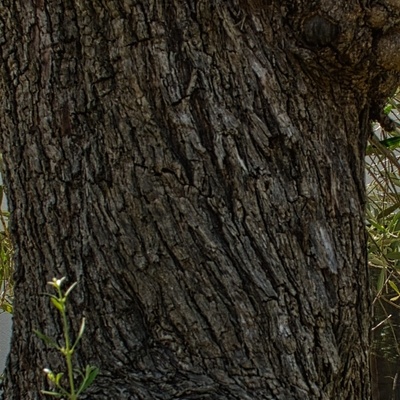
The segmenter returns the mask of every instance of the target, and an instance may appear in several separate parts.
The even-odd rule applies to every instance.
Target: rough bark
[[[397,31],[389,26],[394,4],[349,0],[294,1],[96,0],[2,0],[0,7],[1,94],[1,151],[4,156],[12,217],[11,228],[16,247],[15,308],[12,346],[6,373],[5,396],[7,400],[38,399],[45,382],[42,367],[62,368],[58,355],[44,346],[31,332],[37,327],[51,336],[60,334],[60,324],[43,293],[50,278],[64,276],[80,284],[72,297],[71,324],[76,329],[83,314],[89,319],[77,360],[100,366],[101,373],[87,398],[94,399],[276,399],[368,399],[370,394],[368,356],[370,310],[364,228],[364,156],[370,112],[377,116],[381,102],[397,84],[396,66],[387,55],[385,42],[396,43]],[[383,23],[379,13],[390,12]]]

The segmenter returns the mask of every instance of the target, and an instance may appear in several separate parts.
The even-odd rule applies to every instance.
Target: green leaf
[[[377,285],[377,290],[379,293],[382,289],[383,288],[386,276],[386,272],[385,268],[382,268],[378,278]]]
[[[92,367],[94,366],[87,365],[85,370],[85,374],[84,379],[77,393],[78,395],[83,392],[89,387],[90,387],[93,382],[97,376],[100,370],[96,367]]]
[[[396,251],[392,252],[390,252],[386,254],[386,257],[391,260],[400,260],[400,252]]]
[[[378,266],[386,268],[388,263],[387,262],[385,259],[380,258],[375,255],[370,255],[369,260],[369,264],[373,266]],[[379,292],[379,289],[378,290]]]
[[[85,329],[85,323],[86,319],[84,318],[83,317],[81,324],[79,332],[76,340],[72,347],[72,350],[74,350],[77,345],[82,337],[83,334]]]
[[[63,373],[59,373],[55,376],[55,380],[54,381],[57,386],[61,385],[60,384],[60,380],[61,380],[63,375],[64,375]]]
[[[63,312],[65,307],[64,308],[64,303],[58,299],[54,297],[51,297],[51,301],[56,308],[61,312]]]
[[[60,348],[59,346],[54,340],[40,332],[41,331],[35,330],[34,331],[34,332],[39,338],[45,342],[45,344],[51,347],[53,347],[59,350],[60,350]]]
[[[42,390],[41,389],[41,393],[46,395],[60,398],[64,395],[63,394],[55,392],[48,391]]]
[[[13,308],[11,304],[7,302],[3,302],[5,303],[1,304],[0,308],[4,311],[10,314],[14,313],[13,312]]]
[[[377,218],[380,219],[389,215],[395,211],[400,208],[400,202],[396,202],[396,203],[387,208],[383,209],[378,215]]]
[[[389,280],[389,284],[394,291],[399,295],[400,295],[400,292],[396,284],[391,280]]]
[[[393,105],[389,103],[384,107],[383,113],[384,112],[385,115],[388,115],[393,109]]]
[[[400,136],[397,136],[393,137],[379,141],[380,144],[391,150],[395,149],[400,147]]]
[[[67,297],[77,284],[77,282],[74,282],[67,290],[64,295],[65,299]]]
[[[375,221],[369,220],[368,222],[375,228],[379,231],[383,233],[384,232],[386,231],[386,228],[382,225]]]

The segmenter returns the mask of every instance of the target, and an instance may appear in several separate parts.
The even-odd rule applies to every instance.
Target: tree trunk
[[[48,388],[42,368],[64,369],[59,353],[45,348],[32,331],[38,329],[53,337],[61,337],[60,322],[46,295],[46,281],[63,276],[79,285],[71,295],[70,312],[72,328],[77,332],[82,315],[87,317],[87,329],[77,353],[77,362],[100,366],[101,373],[88,393],[89,399],[243,399],[368,399],[370,394],[368,357],[370,310],[364,227],[364,155],[370,114],[397,84],[396,65],[386,52],[398,43],[395,32],[384,27],[377,10],[360,0],[319,1],[318,9],[307,1],[127,0],[110,1],[92,0],[3,0],[0,5],[1,81],[1,142],[11,213],[11,229],[15,244],[15,309],[12,344],[5,379],[5,400],[41,399],[40,389]]]

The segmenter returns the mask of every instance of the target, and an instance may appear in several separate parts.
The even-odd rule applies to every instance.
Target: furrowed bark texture
[[[44,295],[47,280],[65,275],[70,283],[78,281],[70,303],[71,327],[77,332],[82,315],[87,317],[87,328],[76,360],[99,366],[101,373],[86,397],[92,399],[277,399],[369,399],[368,353],[370,310],[364,231],[364,150],[367,138],[371,93],[378,104],[398,83],[381,41],[382,29],[371,5],[361,1],[322,1],[311,9],[307,1],[198,1],[2,0],[0,7],[1,94],[1,144],[12,217],[11,228],[16,248],[16,288],[13,342],[6,372],[5,400],[38,399],[46,384],[42,368],[64,369],[58,353],[45,348],[32,332],[34,328],[60,339],[60,321]]]

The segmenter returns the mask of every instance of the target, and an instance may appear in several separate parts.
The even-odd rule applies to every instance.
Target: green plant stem
[[[72,362],[72,353],[70,341],[69,330],[67,318],[65,309],[65,305],[64,303],[61,312],[62,316],[64,336],[65,342],[65,355],[68,373],[69,382],[70,386],[70,400],[76,400],[77,398],[75,391]],[[59,289],[59,297],[62,298],[61,292]]]
[[[74,343],[71,338],[66,305],[67,299],[72,289],[76,286],[76,282],[67,289],[65,293],[62,292],[61,285],[65,278],[57,279],[54,278],[49,284],[55,288],[58,296],[48,294],[53,305],[60,312],[64,341],[64,347],[60,346],[56,341],[37,330],[35,332],[39,338],[43,340],[46,344],[57,349],[62,355],[66,362],[68,378],[66,378],[69,383],[69,392],[64,388],[61,382],[64,376],[64,372],[54,372],[47,368],[43,368],[50,382],[56,389],[56,391],[51,391],[41,390],[42,394],[59,398],[61,397],[66,400],[78,400],[80,394],[86,390],[93,382],[99,372],[98,368],[88,365],[86,366],[85,370],[76,370],[81,377],[81,381],[77,391],[75,387],[73,363],[72,359],[75,349],[81,338],[84,332],[85,326],[85,318],[82,318],[80,329]]]

